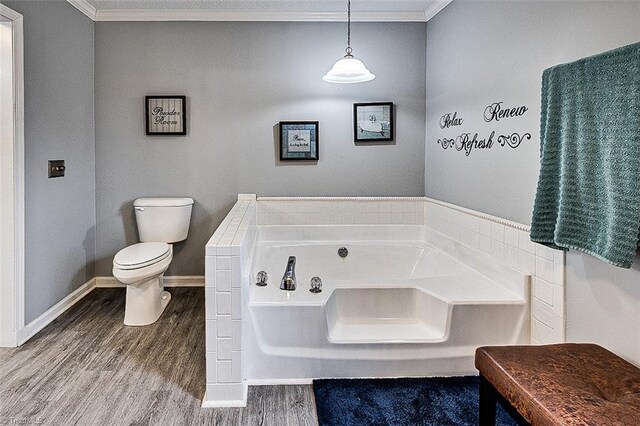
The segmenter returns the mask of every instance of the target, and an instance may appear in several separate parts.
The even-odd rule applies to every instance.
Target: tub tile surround
[[[425,225],[430,228],[504,263],[531,276],[531,335],[532,343],[543,344],[561,342],[565,342],[565,253],[530,241],[528,226],[425,197]]]
[[[206,293],[207,387],[203,407],[246,405],[247,384],[243,376],[245,346],[243,340],[243,299],[248,298],[249,286],[240,284],[249,281],[246,261],[250,259],[258,225],[423,225],[470,250],[470,257],[479,258],[489,256],[516,270],[531,276],[531,341],[535,344],[562,342],[565,338],[564,276],[565,262],[564,252],[552,250],[529,241],[529,227],[524,225],[425,197],[326,197],[260,197],[250,194],[240,194],[236,203],[206,245]]]
[[[372,225],[389,224],[424,225],[424,203],[422,198],[408,197],[383,197],[379,198],[369,197],[301,197],[297,198],[279,197],[273,197],[265,198],[261,197],[258,201],[257,220],[257,225]]]
[[[242,378],[242,294],[241,283],[245,277],[243,259],[247,259],[256,228],[256,195],[239,194],[237,201],[206,245],[205,272],[206,324],[206,353],[207,385],[202,407],[242,406],[246,404],[247,387]]]

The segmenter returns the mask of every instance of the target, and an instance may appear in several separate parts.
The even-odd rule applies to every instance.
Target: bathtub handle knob
[[[268,275],[266,271],[259,271],[256,278],[256,286],[263,287],[267,285]]]
[[[321,278],[316,276],[311,279],[310,284],[311,287],[309,291],[313,293],[318,293],[322,292],[322,282]]]

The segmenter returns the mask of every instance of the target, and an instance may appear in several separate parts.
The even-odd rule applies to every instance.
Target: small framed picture
[[[186,96],[182,95],[173,96],[167,95],[165,96],[145,96],[146,135],[186,135],[187,131],[186,108]]]
[[[280,160],[284,161],[291,160],[308,160],[317,161],[319,158],[318,145],[318,121],[301,121],[297,122],[289,121],[279,121],[280,147]]]
[[[378,102],[376,103],[355,103],[353,116],[354,122],[354,142],[370,142],[393,141],[394,135],[394,123],[393,102]]]

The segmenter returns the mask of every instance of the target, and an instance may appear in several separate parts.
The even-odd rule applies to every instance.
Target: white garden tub
[[[529,342],[528,277],[421,226],[385,225],[359,226],[259,226],[249,273],[251,283],[245,313],[249,319],[246,323],[246,376],[250,383],[304,381],[315,378],[338,377],[385,377],[475,374],[473,355],[477,346],[493,344],[524,344]],[[280,284],[289,256],[296,256],[297,289],[293,291],[280,290]],[[310,293],[309,282],[315,275],[323,279],[322,293]],[[255,286],[255,275],[262,269],[269,274],[268,286]],[[340,247],[346,247],[350,253],[343,259],[337,254]]]

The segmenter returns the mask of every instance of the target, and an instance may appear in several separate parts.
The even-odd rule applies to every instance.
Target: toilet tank
[[[192,207],[194,200],[191,198],[165,197],[167,198],[139,198],[134,201],[134,207],[140,242],[161,242],[172,243],[181,241],[187,238],[191,215]]]

